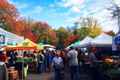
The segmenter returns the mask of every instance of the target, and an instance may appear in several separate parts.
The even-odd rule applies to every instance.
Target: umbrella
[[[51,48],[55,48],[55,46],[48,44],[44,44],[43,47]]]

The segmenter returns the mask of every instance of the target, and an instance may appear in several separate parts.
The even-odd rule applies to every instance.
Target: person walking
[[[89,60],[91,64],[90,67],[90,73],[92,77],[93,80],[106,80],[106,78],[103,74],[102,71],[97,67],[99,66],[97,60],[98,62],[98,58],[96,56],[96,49],[94,48],[92,48],[90,49]]]
[[[37,69],[38,73],[42,73],[43,71],[44,58],[44,55],[41,53],[38,54],[38,60],[37,58],[38,62],[38,66]]]
[[[78,65],[79,67],[78,60],[78,52],[72,47],[71,46],[70,50],[67,55],[68,57],[69,62],[70,72],[71,76],[70,74],[71,77],[71,80],[79,80],[79,69]]]
[[[44,62],[45,72],[46,72],[50,71],[48,70],[49,68],[49,51],[46,47],[46,49],[44,49],[44,52],[43,50],[45,59]]]
[[[60,51],[56,51],[58,52],[56,53],[54,58],[53,59],[52,64],[54,69],[54,73],[55,75],[54,80],[62,80],[62,76],[61,73],[64,66],[63,65],[63,60],[60,55]]]

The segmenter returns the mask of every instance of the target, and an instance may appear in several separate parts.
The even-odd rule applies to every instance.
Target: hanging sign
[[[2,34],[0,34],[0,44],[5,44],[5,36]]]

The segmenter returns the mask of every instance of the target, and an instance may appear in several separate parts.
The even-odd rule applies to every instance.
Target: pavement
[[[47,73],[37,74],[33,73],[35,74],[29,74],[27,80],[53,80],[54,76],[54,73],[52,71],[51,73]],[[90,76],[86,74],[82,73],[80,75],[80,80],[92,80]],[[67,73],[63,76],[65,76],[65,79],[63,80],[70,80],[70,76],[69,75],[71,74]]]
[[[53,80],[53,73],[47,73],[37,74],[33,73],[35,74],[29,74],[27,80]]]
[[[48,72],[39,74],[35,73],[29,73],[27,79],[28,80],[54,80],[54,72]],[[80,76],[80,80],[93,80],[90,75],[91,73],[86,72],[86,70],[83,70],[85,69],[81,67],[80,74],[79,78]],[[62,72],[64,72],[64,79],[62,80],[70,80],[70,73],[68,69],[64,69],[66,70]]]

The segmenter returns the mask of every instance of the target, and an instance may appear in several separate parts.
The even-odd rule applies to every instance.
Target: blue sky
[[[74,22],[79,20],[79,17],[93,17],[98,20],[98,22],[102,27],[104,31],[112,30],[117,31],[118,27],[117,29],[116,21],[113,19],[111,17],[110,11],[107,10],[108,7],[111,7],[111,0],[10,0],[11,3],[14,4],[22,16],[27,18],[29,17],[37,21],[39,20],[40,21],[46,22],[50,25],[55,28],[62,26],[66,27],[67,26],[72,26]],[[120,0],[115,0],[115,3],[120,4]]]

